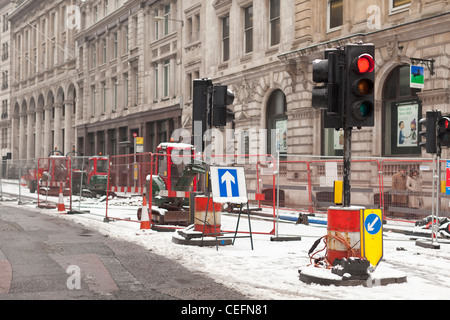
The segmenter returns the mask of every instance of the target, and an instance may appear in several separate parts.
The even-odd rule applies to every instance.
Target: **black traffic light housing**
[[[323,83],[321,86],[314,86],[312,93],[312,107],[323,110],[323,124],[324,128],[333,128],[338,129],[343,127],[343,121],[342,116],[343,112],[342,79],[342,71],[344,60],[343,50],[338,49],[331,49],[324,51],[324,59],[317,59],[313,61],[313,81],[317,83]]]
[[[193,82],[193,100],[192,123],[192,143],[196,148],[196,150],[204,150],[204,146],[205,146],[203,137],[205,132],[212,127],[226,126],[226,123],[234,119],[234,114],[227,106],[232,104],[234,100],[234,94],[228,89],[226,85],[213,85],[212,79],[195,79]]]
[[[425,148],[426,153],[434,154],[438,153],[437,136],[437,125],[442,116],[440,111],[431,110],[426,112],[426,117],[419,120],[419,128],[418,145]],[[425,137],[425,141],[423,141],[423,137]],[[427,128],[423,128],[424,125]]]
[[[212,111],[212,115],[211,126],[217,127],[226,126],[227,122],[233,119],[234,115],[232,111],[226,107],[232,104],[235,97],[233,93],[228,89],[226,85],[214,85],[213,100]]]
[[[203,136],[205,132],[210,124],[210,112],[212,101],[212,86],[213,88],[212,80],[208,79],[195,79],[193,82],[193,99],[192,122],[192,144],[195,145],[197,150],[204,150],[204,145]]]
[[[437,132],[437,144],[438,148],[446,147],[450,147],[450,115],[444,115],[446,116],[442,116],[438,119]]]
[[[363,127],[374,126],[374,82],[375,60],[375,48],[373,44],[348,44],[345,49],[346,80],[345,91],[345,110],[344,114],[346,127],[355,127],[359,128]]]

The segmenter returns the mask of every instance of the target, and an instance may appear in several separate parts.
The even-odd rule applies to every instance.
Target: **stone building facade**
[[[312,75],[312,61],[323,57],[323,50],[358,42],[373,43],[376,48],[375,126],[354,130],[352,154],[356,157],[391,156],[421,156],[423,151],[411,140],[408,146],[398,145],[398,124],[400,111],[409,110],[407,128],[421,118],[427,110],[435,109],[450,114],[449,50],[450,40],[450,6],[447,1],[403,0],[353,1],[348,0],[290,1],[265,0],[261,1],[210,1],[206,8],[205,22],[207,31],[205,42],[209,44],[205,49],[205,74],[216,82],[222,82],[231,86],[235,92],[237,98],[233,106],[235,117],[235,127],[245,131],[251,128],[286,128],[287,155],[319,155],[332,156],[342,154],[342,148],[337,141],[339,133],[332,129],[323,129],[321,111],[311,107]],[[425,85],[423,89],[409,89],[409,68],[412,58],[434,60],[434,73],[425,65]],[[252,48],[248,50],[248,26],[253,32]],[[277,43],[273,43],[272,30],[280,30]],[[251,24],[246,24],[246,18],[250,11],[255,18]],[[224,52],[228,46],[229,54],[224,58]],[[278,26],[272,25],[278,17]],[[267,151],[271,152],[268,138]],[[229,31],[225,26],[229,22]]]
[[[55,147],[67,153],[75,145],[77,150],[86,155],[102,152],[111,155],[133,152],[132,135],[144,136],[145,151],[154,151],[159,142],[168,140],[176,128],[192,129],[192,81],[197,78],[211,78],[214,83],[227,84],[237,97],[231,107],[235,118],[230,128],[242,130],[234,146],[236,153],[257,153],[274,152],[270,139],[273,129],[283,129],[283,155],[341,155],[338,132],[323,128],[321,111],[311,107],[312,61],[322,57],[323,50],[361,41],[376,44],[375,126],[353,131],[353,155],[365,157],[382,156],[423,156],[423,150],[412,144],[406,147],[397,143],[399,112],[408,109],[408,126],[423,116],[426,110],[437,109],[450,114],[449,58],[450,52],[450,6],[446,0],[383,0],[367,1],[331,0],[97,0],[75,1],[42,0],[38,1],[19,1],[9,16],[11,27],[11,43],[18,51],[11,60],[10,149],[15,159],[45,156]],[[433,60],[433,73],[425,66],[425,85],[423,89],[409,89],[409,68],[411,58]],[[266,142],[261,136],[251,134],[250,130],[267,130]],[[0,124],[7,128],[9,120]]]
[[[11,30],[8,19],[9,14],[14,8],[14,2],[4,0],[0,2],[0,72],[2,76],[0,86],[0,101],[1,105],[0,118],[0,154],[3,160],[10,158],[12,156],[11,151],[11,112],[10,103],[11,105],[10,88],[11,81],[10,70],[11,59],[15,53],[11,46]]]
[[[445,1],[398,0],[380,1],[362,1],[354,2],[344,0],[340,1],[304,1],[297,3],[296,12],[303,18],[297,22],[297,26],[304,26],[306,21],[316,21],[308,35],[301,33],[302,28],[297,28],[297,38],[306,40],[294,50],[280,55],[280,60],[296,71],[297,82],[302,84],[296,96],[309,96],[313,85],[311,76],[306,79],[305,75],[310,75],[312,59],[321,58],[322,50],[360,41],[374,44],[376,49],[375,108],[375,126],[354,131],[353,155],[367,157],[380,156],[421,156],[422,150],[412,140],[410,146],[400,145],[398,134],[398,121],[409,119],[405,131],[410,132],[414,123],[424,115],[426,110],[436,109],[449,114],[450,75],[448,66],[450,37],[450,5]],[[323,130],[318,121],[312,121],[315,125],[308,141],[322,141],[309,149],[313,154],[332,155],[338,153],[333,143],[333,130]],[[411,58],[434,60],[433,70],[425,66],[425,85],[423,89],[413,89],[409,87]],[[320,114],[311,110],[310,115],[314,114],[313,119],[320,119]],[[293,127],[301,125],[300,121],[290,121]],[[297,151],[307,151],[300,144]],[[409,110],[407,116],[399,114],[405,110]],[[303,104],[308,109],[308,105],[303,99]]]
[[[14,54],[11,58],[11,146],[13,159],[21,159],[47,156],[54,147],[64,153],[70,152],[75,144],[74,137],[75,116],[77,112],[77,98],[76,94],[77,84],[75,40],[74,40],[75,30],[66,26],[67,9],[69,5],[75,5],[75,1],[24,1],[17,2],[15,9],[9,14],[11,33],[11,44]]]
[[[110,155],[133,153],[133,136],[144,137],[144,151],[155,151],[157,144],[168,140],[173,130],[181,126],[181,111],[183,96],[181,89],[182,38],[181,1],[110,1],[99,0],[83,2],[80,7],[83,25],[75,38],[78,44],[78,59],[77,63],[79,94],[81,106],[76,127],[78,150],[84,154],[96,154],[100,152]]]

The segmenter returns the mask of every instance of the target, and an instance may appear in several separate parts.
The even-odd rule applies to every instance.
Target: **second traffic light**
[[[345,127],[361,127],[374,126],[374,94],[375,48],[373,44],[351,44],[346,46],[345,50],[346,64],[345,107]]]
[[[437,143],[439,148],[446,147],[450,147],[450,115],[444,115],[446,116],[442,116],[438,119],[437,136]]]
[[[441,112],[432,110],[426,112],[426,117],[419,120],[419,126],[420,124],[419,133],[418,145],[425,148],[426,153],[434,154],[438,153],[437,142],[437,133],[436,126],[441,118]],[[425,141],[423,141],[422,137],[425,137]],[[424,125],[427,128],[423,128]]]
[[[211,126],[217,127],[226,126],[227,122],[234,117],[233,111],[227,108],[227,106],[232,104],[235,97],[233,93],[228,89],[226,85],[214,85],[213,101],[212,108],[212,113]]]
[[[342,114],[343,114],[342,79],[342,69],[344,61],[343,50],[332,49],[324,51],[324,59],[318,59],[313,62],[313,81],[319,83],[323,83],[323,85],[314,87],[312,91],[312,107],[324,110],[323,111],[323,124],[324,128],[333,128],[338,129],[343,127]]]

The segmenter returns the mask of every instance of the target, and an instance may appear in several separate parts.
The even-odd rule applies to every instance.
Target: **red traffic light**
[[[356,71],[360,73],[364,73],[373,72],[375,64],[374,60],[372,56],[368,54],[362,54],[356,59],[355,63]]]

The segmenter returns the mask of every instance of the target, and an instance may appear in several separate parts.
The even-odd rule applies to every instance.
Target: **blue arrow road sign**
[[[230,203],[243,204],[248,202],[244,167],[220,167],[210,166],[211,182],[211,189],[214,203]]]
[[[365,222],[365,228],[368,233],[372,235],[374,235],[378,233],[381,230],[382,222],[378,215],[374,214],[369,214],[366,218],[364,224]]]
[[[229,169],[231,168],[223,169],[219,168],[218,171],[219,187],[220,197],[239,197],[240,193],[239,192],[238,178],[237,171],[236,169]]]

